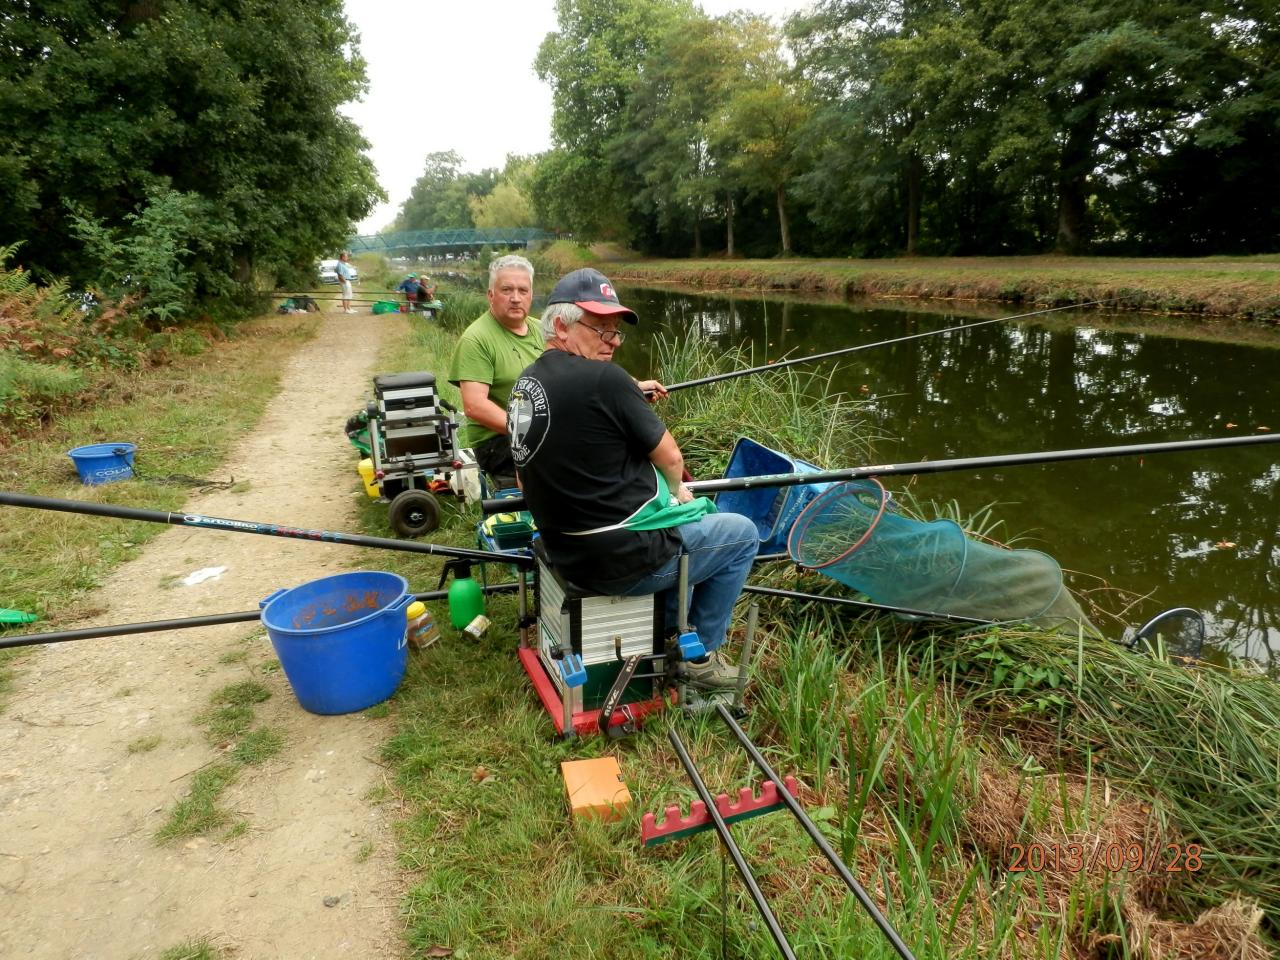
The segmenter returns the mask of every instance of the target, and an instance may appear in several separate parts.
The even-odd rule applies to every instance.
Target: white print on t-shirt
[[[517,466],[522,466],[534,457],[547,436],[550,420],[550,412],[544,387],[537,379],[526,375],[521,377],[513,388],[509,398],[507,422],[510,446],[513,459]]]

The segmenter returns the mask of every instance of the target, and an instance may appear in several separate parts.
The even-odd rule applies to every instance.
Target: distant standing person
[[[341,283],[341,299],[344,312],[350,314],[355,312],[351,305],[353,296],[352,280],[355,275],[354,269],[350,264],[350,255],[345,251],[340,254],[335,270]]]
[[[460,388],[466,422],[459,434],[462,446],[471,448],[480,467],[500,488],[515,487],[515,469],[508,442],[506,406],[511,389],[523,370],[541,355],[545,343],[536,318],[529,317],[533,294],[534,267],[529,260],[517,254],[495,258],[489,266],[488,310],[468,326],[462,334],[452,356],[447,379]]]

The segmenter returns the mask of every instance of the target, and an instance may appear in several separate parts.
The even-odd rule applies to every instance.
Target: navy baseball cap
[[[633,325],[638,323],[638,318],[634,311],[620,304],[616,293],[609,280],[595,269],[581,268],[566,275],[556,284],[547,300],[547,304],[572,303],[588,313],[598,316],[617,316]]]

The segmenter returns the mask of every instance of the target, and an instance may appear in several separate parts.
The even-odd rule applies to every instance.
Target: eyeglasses
[[[580,320],[579,324],[596,333],[604,343],[619,346],[624,342],[626,336],[625,332],[619,329],[605,330],[592,326]]]

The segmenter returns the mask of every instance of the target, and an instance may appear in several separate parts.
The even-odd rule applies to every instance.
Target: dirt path
[[[387,724],[360,715],[321,717],[302,711],[274,663],[269,642],[254,623],[46,646],[18,663],[10,707],[0,719],[0,903],[0,958],[149,958],[190,938],[206,936],[238,958],[381,958],[401,955],[396,880],[386,813],[367,798],[386,772],[375,760]],[[331,314],[285,369],[281,390],[257,429],[242,439],[219,475],[250,481],[247,490],[191,497],[190,512],[324,529],[353,529],[354,458],[341,427],[364,400],[381,338],[402,331],[403,318]],[[258,601],[279,586],[291,586],[359,564],[348,547],[173,527],[151,542],[88,600],[97,625],[256,609]],[[188,790],[192,774],[220,758],[193,720],[218,689],[250,678],[268,685],[274,696],[257,707],[258,720],[282,733],[287,745],[276,758],[243,771],[219,803],[248,828],[230,840],[223,833],[160,847],[152,835]],[[175,581],[195,571],[225,566],[222,575],[191,587]],[[131,754],[128,744],[159,736],[156,748]]]

